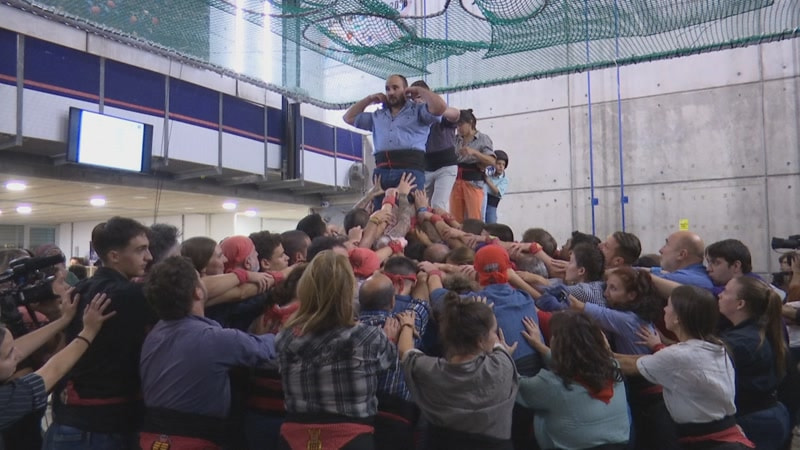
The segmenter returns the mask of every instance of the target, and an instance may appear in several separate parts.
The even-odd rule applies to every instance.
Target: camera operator
[[[795,254],[788,258],[789,268],[790,269],[787,273],[788,283],[785,284],[786,295],[785,303],[800,301],[800,258],[798,254],[794,252],[790,252]],[[796,308],[790,305],[784,304],[782,312],[784,317],[795,321],[795,323],[800,324],[800,308]],[[784,263],[782,262],[782,269],[784,269]]]
[[[83,329],[75,339],[61,351],[56,354],[37,371],[14,379],[18,363],[52,338],[69,324],[75,316],[79,301],[77,294],[71,299],[74,290],[70,289],[64,296],[62,317],[37,330],[15,339],[5,327],[0,324],[0,392],[0,430],[4,429],[32,411],[45,407],[47,392],[51,391],[55,385],[73,366],[87,350],[105,321],[115,313],[102,314],[110,303],[104,294],[95,296],[84,311],[83,320]]]

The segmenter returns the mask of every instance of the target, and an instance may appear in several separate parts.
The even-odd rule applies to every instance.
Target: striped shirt
[[[582,302],[594,304],[601,306],[606,306],[606,300],[604,296],[605,282],[601,281],[583,282],[570,285],[565,284],[559,279],[550,279],[551,286],[546,292],[556,295],[557,291],[562,289]]]
[[[31,412],[45,407],[47,398],[44,381],[41,376],[35,373],[31,373],[22,377],[1,385],[0,386],[0,430],[4,430]]]
[[[377,414],[377,398],[378,372],[388,369],[397,359],[397,350],[381,329],[357,323],[354,327],[341,327],[319,334],[300,335],[295,329],[281,331],[275,341],[284,392],[287,413],[306,414],[333,414],[356,418],[367,418]]]

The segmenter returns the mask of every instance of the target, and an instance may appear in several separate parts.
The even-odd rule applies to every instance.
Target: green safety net
[[[323,107],[341,108],[382,87],[384,78],[397,72],[411,79],[423,78],[435,91],[448,92],[637,62],[648,61],[796,37],[800,32],[800,0],[268,0],[138,0],[5,0],[10,4],[44,13],[161,52],[165,52],[217,70],[229,72],[279,92]]]

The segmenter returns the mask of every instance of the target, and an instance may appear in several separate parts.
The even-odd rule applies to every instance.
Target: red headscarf
[[[509,255],[503,247],[495,244],[490,244],[483,247],[475,254],[474,263],[474,267],[478,274],[479,278],[479,282],[481,286],[508,283],[508,278],[507,271],[512,267]]]
[[[247,236],[233,236],[223,240],[220,244],[221,249],[227,260],[224,267],[226,273],[227,273],[238,267],[242,266],[249,256],[255,249],[253,242]]]
[[[406,275],[396,274],[384,271],[383,270],[383,274],[389,278],[392,282],[394,286],[397,291],[401,291],[404,289],[406,280],[410,281],[413,283],[417,283],[417,278],[416,274],[410,274]]]

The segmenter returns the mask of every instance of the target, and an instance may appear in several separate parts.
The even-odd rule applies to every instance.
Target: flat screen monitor
[[[69,116],[69,131],[67,160],[72,162],[134,172],[149,172],[152,150],[153,126],[148,124],[92,112],[72,107]]]

